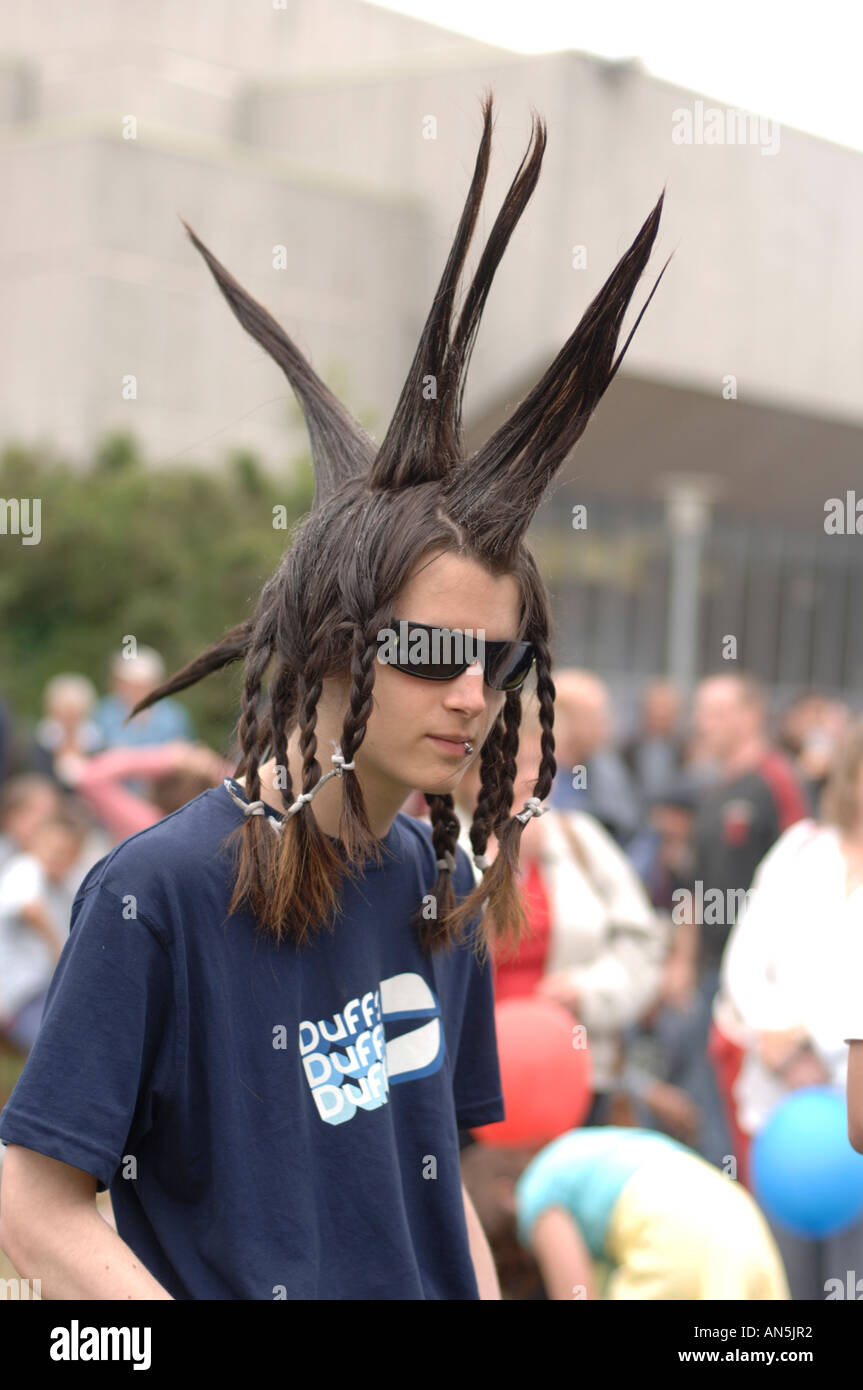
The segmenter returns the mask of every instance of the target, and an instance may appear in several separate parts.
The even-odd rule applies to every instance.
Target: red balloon
[[[553,1001],[531,996],[507,999],[498,1004],[495,1011],[499,1059],[506,1120],[471,1130],[477,1140],[499,1146],[518,1146],[545,1143],[583,1123],[592,1103],[591,1064],[582,1026],[564,1006]]]

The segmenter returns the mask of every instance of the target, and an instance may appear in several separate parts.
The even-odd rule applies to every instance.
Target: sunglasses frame
[[[527,641],[492,641],[478,638],[481,651],[484,680],[489,687],[503,693],[520,690],[524,684],[536,659],[536,648],[534,643]],[[488,679],[487,656],[493,661],[496,654],[511,648],[518,648],[518,657],[523,659],[530,650],[531,658],[518,685],[504,686],[493,686]],[[442,681],[455,679],[472,665],[472,660],[457,664],[461,668],[444,676],[419,670],[413,664],[389,661],[384,664],[420,679]],[[403,624],[409,641],[413,630],[420,630],[430,634],[435,632],[450,633],[454,636],[465,637],[461,630],[404,620],[392,620],[391,630],[401,633]]]

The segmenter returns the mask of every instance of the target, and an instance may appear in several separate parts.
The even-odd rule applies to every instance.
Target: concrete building
[[[863,204],[863,156],[650,77],[637,63],[609,63],[576,52],[529,57],[490,47],[357,0],[293,0],[250,8],[239,0],[186,0],[183,6],[105,0],[87,7],[7,5],[0,14],[0,167],[5,195],[2,224],[0,442],[48,440],[82,461],[107,429],[133,429],[155,466],[188,459],[210,467],[231,447],[249,447],[283,470],[302,452],[306,438],[282,374],[236,324],[181,226],[182,216],[240,281],[273,312],[347,404],[381,438],[403,381],[451,241],[476,156],[481,92],[493,88],[497,112],[490,175],[470,267],[528,144],[531,106],[547,120],[549,140],[539,185],[502,262],[482,322],[465,399],[471,442],[483,440],[541,375],[665,186],[666,205],[652,271],[674,256],[614,383],[533,530],[558,605],[558,659],[597,666],[622,688],[669,665],[685,682],[720,663],[725,636],[737,637],[738,664],[761,674],[783,694],[814,682],[853,695],[863,677],[863,538],[825,532],[825,505],[859,489],[863,532],[863,266],[856,248]],[[586,528],[573,530],[573,507],[586,506]]]

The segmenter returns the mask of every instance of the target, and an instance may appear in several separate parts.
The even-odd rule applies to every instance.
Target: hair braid
[[[382,620],[378,613],[365,626],[357,623],[353,633],[350,668],[351,682],[348,708],[343,725],[341,740],[341,750],[346,762],[352,762],[365,737],[368,720],[372,712],[375,675],[375,659],[378,649],[377,636]],[[348,773],[344,780],[340,836],[351,859],[364,854],[377,863],[381,863],[381,851],[370,825],[359,782],[355,775]]]
[[[282,828],[280,855],[284,871],[278,875],[279,889],[272,911],[280,924],[289,913],[295,920],[300,914],[304,919],[295,939],[299,945],[314,927],[328,919],[331,929],[335,924],[330,915],[338,905],[343,877],[343,866],[332,842],[319,826],[309,802],[285,820]],[[321,777],[321,769],[317,759],[317,705],[323,689],[319,655],[312,652],[298,678],[294,678],[297,718],[299,725],[299,749],[303,759],[302,792],[310,793]],[[286,788],[281,794],[287,811],[293,801],[286,801],[286,795],[292,796],[290,773],[287,763],[287,741],[284,729],[274,734],[279,744],[279,758],[284,757]],[[273,714],[280,713],[287,694],[289,675],[275,697]]]
[[[521,691],[508,692],[503,711],[503,730],[501,739],[497,797],[492,816],[492,828],[496,836],[507,820],[511,812],[515,783],[517,776],[517,755],[519,743],[519,732],[521,716]]]
[[[452,878],[455,867],[455,857],[460,829],[452,794],[424,794],[429,807],[432,830],[432,843],[435,853],[436,860],[445,861],[448,867],[438,868],[433,895],[435,910],[434,916],[417,919],[422,947],[431,951],[440,941],[449,949],[453,942],[448,939],[443,925],[444,921],[455,905],[455,896]]]
[[[551,792],[557,769],[555,755],[555,741],[553,732],[555,688],[551,674],[551,654],[546,635],[542,634],[535,639],[536,653],[536,692],[539,705],[539,714],[542,731],[541,740],[541,759],[538,777],[533,793],[543,801]]]
[[[280,789],[285,812],[293,802],[293,787],[287,753],[288,732],[295,719],[299,684],[295,672],[283,662],[272,685],[269,716],[271,745],[275,759],[277,776],[276,784]]]
[[[260,797],[259,765],[260,747],[259,705],[264,676],[274,654],[269,643],[260,643],[252,648],[247,658],[241,702],[241,712],[238,724],[238,737],[242,753],[242,775],[246,780],[247,798],[252,802]]]
[[[272,827],[265,817],[248,815],[229,840],[242,846],[237,868],[237,876],[228,910],[229,915],[239,909],[246,900],[255,915],[261,916],[261,909],[266,907],[266,896],[259,886],[268,881],[276,856]],[[266,638],[253,644],[246,658],[240,717],[238,723],[238,737],[242,753],[237,775],[245,778],[246,799],[250,802],[260,799],[260,779],[259,774],[260,740],[259,705],[264,676],[273,656],[272,648]]]
[[[479,857],[484,855],[493,830],[493,808],[499,804],[500,763],[504,730],[502,719],[499,715],[482,748],[480,761],[481,773],[480,789],[470,830],[470,839],[474,855]]]
[[[317,670],[313,657],[300,675],[299,684],[299,749],[303,759],[302,786],[303,792],[310,792],[321,777],[321,768],[317,758],[317,736],[315,731],[317,723],[317,705],[323,690],[323,684],[319,670]]]
[[[490,822],[498,843],[497,855],[475,888],[446,919],[445,933],[458,935],[467,923],[481,913],[480,929],[477,936],[477,953],[480,959],[488,955],[492,945],[518,946],[527,927],[525,907],[518,880],[518,852],[524,825],[512,812],[521,716],[521,693],[516,691],[507,694],[498,735],[499,773],[496,780],[491,760],[483,766],[483,782],[475,816],[476,835],[472,826],[471,840],[476,853],[484,853],[483,828],[476,823],[478,815]],[[532,638],[536,647],[536,688],[542,732],[540,769],[533,793],[542,801],[550,793],[556,769],[554,754],[553,719],[554,685],[551,676],[551,656],[545,629]]]

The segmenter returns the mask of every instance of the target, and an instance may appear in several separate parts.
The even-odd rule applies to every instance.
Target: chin
[[[437,764],[432,764],[425,775],[420,774],[422,781],[414,780],[411,785],[421,791],[441,795],[451,794],[457,789],[463,778],[466,766],[455,767],[450,770],[441,767]]]

